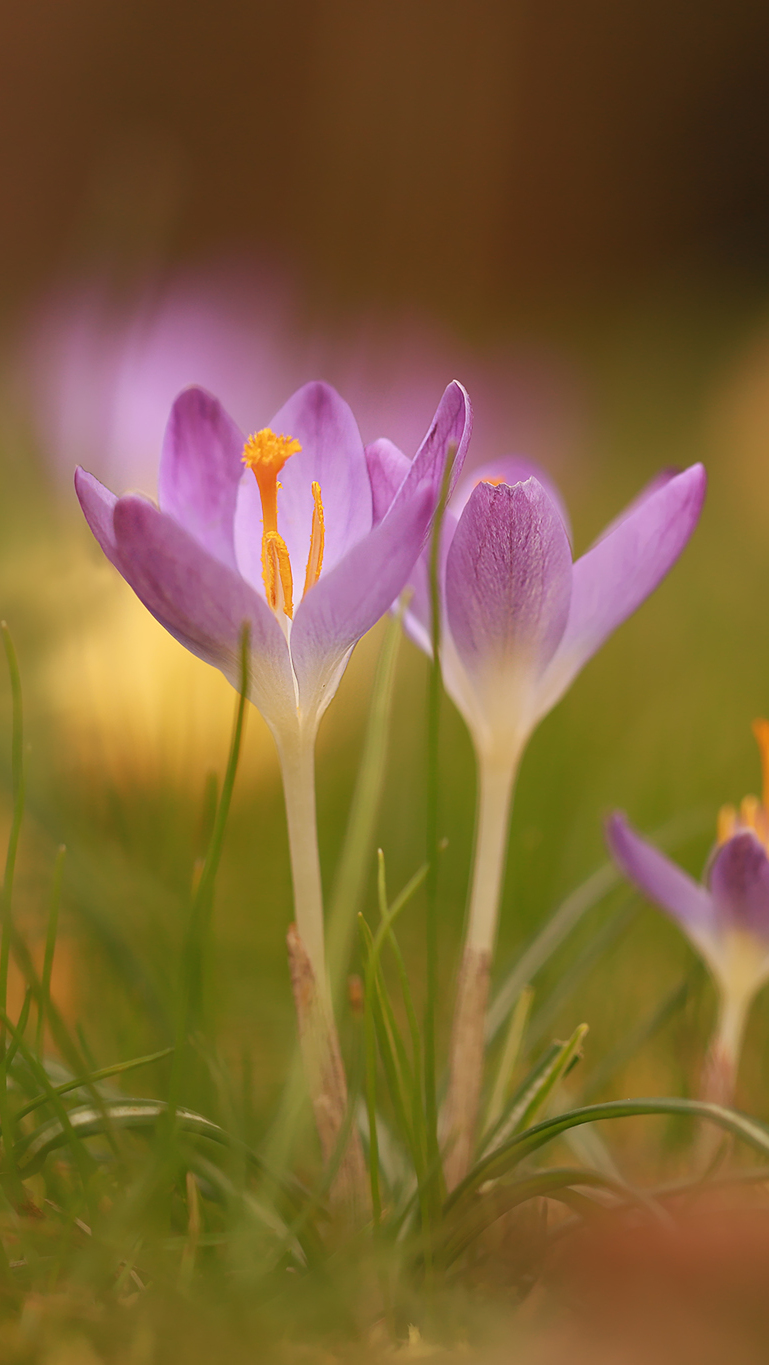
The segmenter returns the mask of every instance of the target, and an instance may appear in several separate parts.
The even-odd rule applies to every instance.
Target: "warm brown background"
[[[0,49],[0,287],[7,303],[16,304],[49,276],[102,249],[170,258],[206,256],[233,247],[265,248],[298,270],[320,305],[409,300],[461,325],[492,327],[535,307],[645,289],[650,281],[718,273],[764,274],[769,246],[769,6],[761,0],[232,0],[4,0]]]

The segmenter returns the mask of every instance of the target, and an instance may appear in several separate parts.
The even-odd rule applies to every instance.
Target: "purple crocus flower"
[[[354,645],[385,611],[404,586],[422,547],[435,507],[449,447],[455,447],[460,465],[470,438],[471,413],[466,391],[456,382],[447,386],[428,432],[388,504],[375,518],[366,454],[351,410],[329,385],[311,382],[297,391],[263,429],[247,440],[216,399],[195,386],[184,391],[174,404],[163,444],[159,478],[159,507],[136,493],[116,496],[81,468],[76,473],[76,488],[86,519],[105,553],[157,620],[192,653],[218,667],[235,686],[239,685],[239,640],[244,623],[250,632],[250,695],[273,732],[281,758],[292,848],[298,928],[316,972],[322,973],[323,948],[318,867],[307,868],[307,827],[314,824],[312,753],[318,722],[334,694]]]
[[[604,533],[588,552],[573,563],[566,515],[557,492],[543,473],[528,462],[507,457],[478,470],[459,487],[446,513],[440,548],[441,662],[445,686],[467,723],[475,746],[479,775],[479,812],[466,942],[454,1020],[450,1085],[446,1108],[447,1180],[451,1186],[464,1176],[471,1158],[482,1072],[484,1017],[506,850],[512,790],[521,754],[534,727],[557,703],[588,659],[659,584],[686,544],[698,520],[705,492],[705,472],[699,464],[677,474],[663,473]],[[427,556],[423,556],[412,579],[413,594],[404,623],[411,636],[426,652],[431,650],[431,616]],[[369,451],[376,511],[383,510],[406,465],[402,454],[388,442],[380,441]]]
[[[717,842],[706,869],[704,885],[697,882],[645,840],[630,825],[622,813],[614,813],[607,822],[607,840],[614,859],[628,878],[652,901],[666,911],[683,930],[711,971],[719,996],[719,1014],[702,1085],[708,1098],[726,1102],[731,1099],[747,1014],[757,992],[769,978],[769,723],[760,719],[753,728],[761,750],[764,779],[763,800],[746,796],[738,810],[727,806],[719,812]]]

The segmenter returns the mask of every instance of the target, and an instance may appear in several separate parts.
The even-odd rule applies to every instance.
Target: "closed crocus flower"
[[[573,562],[566,515],[557,492],[544,474],[529,462],[507,458],[480,469],[459,486],[445,514],[439,557],[439,586],[442,605],[441,662],[445,686],[466,721],[474,743],[479,773],[479,812],[467,932],[454,1021],[450,1086],[445,1113],[448,1184],[461,1180],[471,1160],[482,1073],[484,1019],[506,849],[513,783],[525,744],[538,722],[554,707],[584,665],[608,637],[654,590],[679,556],[697,523],[707,482],[701,464],[680,473],[663,472],[582,557]],[[403,455],[384,440],[368,451],[377,510],[383,511],[407,464]],[[412,578],[413,594],[404,624],[414,640],[430,652],[431,624],[428,560],[423,555]]]
[[[709,968],[719,996],[718,1017],[701,1087],[705,1098],[725,1103],[732,1099],[747,1015],[756,993],[769,978],[769,723],[762,719],[753,726],[761,751],[764,777],[762,801],[747,796],[738,808],[724,807],[719,814],[716,846],[706,866],[704,883],[698,883],[641,837],[620,813],[613,814],[607,824],[607,838],[613,857],[628,878],[653,902],[666,911],[684,931]]]

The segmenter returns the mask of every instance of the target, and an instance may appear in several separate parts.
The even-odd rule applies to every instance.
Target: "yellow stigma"
[[[307,563],[304,589],[305,593],[316,584],[320,576],[322,566],[324,550],[325,530],[324,513],[319,482],[313,481],[312,486],[312,492],[314,503],[312,522],[310,549]]]
[[[263,524],[262,545],[262,572],[267,600],[272,609],[278,613],[282,612],[290,619],[293,615],[293,577],[287,546],[278,531],[277,493],[281,487],[277,477],[290,456],[301,452],[302,446],[295,438],[265,428],[247,437],[241,460],[255,475],[261,499]],[[306,571],[304,592],[317,583],[322,569],[325,531],[323,507],[319,482],[312,482],[312,494],[314,503],[309,554]]]
[[[719,846],[739,832],[745,830],[752,830],[769,852],[769,722],[764,719],[757,719],[753,724],[752,729],[759,746],[762,770],[762,801],[758,800],[755,796],[749,795],[743,798],[738,811],[734,806],[728,805],[721,808],[717,821],[717,842]]]

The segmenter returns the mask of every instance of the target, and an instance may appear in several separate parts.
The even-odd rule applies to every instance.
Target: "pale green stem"
[[[313,970],[318,987],[326,997],[328,990],[324,942],[323,896],[317,837],[314,761],[314,732],[309,735],[300,734],[278,741],[286,809],[294,902],[294,913],[297,930]]]
[[[720,993],[718,1017],[704,1066],[701,1089],[703,1098],[718,1104],[731,1105],[733,1100],[748,1010],[752,999],[752,994],[725,990]]]
[[[483,1072],[485,1023],[491,961],[496,935],[500,899],[506,861],[511,802],[519,755],[488,755],[478,751],[478,813],[472,884],[465,941],[458,983],[451,1038],[449,1086],[442,1124],[442,1135],[448,1146],[445,1168],[446,1181],[450,1190],[463,1179],[471,1164],[475,1148]]]
[[[466,949],[492,954],[495,942],[502,885],[505,871],[512,795],[518,765],[517,758],[503,760],[478,754],[478,815],[473,873],[465,945]]]

